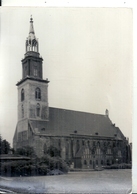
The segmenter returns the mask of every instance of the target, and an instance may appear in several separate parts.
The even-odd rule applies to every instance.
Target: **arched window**
[[[69,153],[69,143],[67,141],[66,146],[66,159],[68,159]]]
[[[96,146],[96,142],[94,140],[93,142],[93,146]]]
[[[25,97],[25,93],[23,88],[21,91],[21,101],[24,101]]]
[[[36,109],[36,114],[38,118],[40,115],[40,104],[38,102]]]
[[[40,88],[36,88],[35,93],[35,98],[36,100],[40,100],[41,98],[41,92]]]
[[[107,150],[107,154],[112,154],[112,151],[109,147]]]
[[[118,156],[121,157],[122,156],[121,151],[122,150],[118,150]]]
[[[96,153],[97,155],[101,155],[101,149],[98,147],[97,146]]]
[[[76,145],[76,152],[78,152],[80,147],[79,144],[79,140],[77,140]]]
[[[97,145],[99,148],[100,146],[100,142],[98,140]]]
[[[58,143],[59,148],[61,148],[61,140],[59,138]]]
[[[22,114],[22,118],[24,118],[24,109],[23,104],[21,108]]]
[[[82,145],[85,145],[85,141],[83,139],[82,141]]]

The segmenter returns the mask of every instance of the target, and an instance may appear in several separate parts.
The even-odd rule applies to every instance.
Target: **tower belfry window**
[[[21,101],[24,101],[25,97],[24,89],[22,89],[21,92]]]
[[[34,68],[34,76],[38,76],[38,72],[37,68]]]
[[[27,66],[25,66],[24,69],[24,76],[27,76]]]
[[[40,115],[40,104],[38,102],[36,109],[36,114],[38,118]]]
[[[36,88],[35,93],[35,99],[37,100],[41,100],[41,92],[40,88]]]

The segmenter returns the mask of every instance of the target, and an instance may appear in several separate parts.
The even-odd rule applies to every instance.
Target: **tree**
[[[1,136],[0,134],[0,154],[8,154],[10,150],[10,143],[6,140],[4,139],[3,141]]]
[[[27,146],[23,146],[25,147],[19,148],[15,151],[15,154],[17,154],[29,157],[35,157],[36,155],[34,151],[33,147]]]
[[[51,157],[55,157],[60,156],[60,150],[59,150],[55,147],[54,146],[50,146],[47,150],[47,154],[51,156]]]
[[[2,138],[0,134],[0,153],[1,155],[2,145]]]

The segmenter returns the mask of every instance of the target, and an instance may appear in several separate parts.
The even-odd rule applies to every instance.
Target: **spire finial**
[[[33,19],[31,14],[30,18],[30,22],[33,22]]]

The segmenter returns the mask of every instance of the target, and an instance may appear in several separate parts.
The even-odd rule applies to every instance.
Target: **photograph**
[[[0,192],[29,193],[80,193],[103,194],[129,194],[132,189],[132,118],[133,109],[132,105],[133,101],[133,13],[131,8],[120,8],[62,7],[3,7],[1,10],[1,40],[0,47],[1,51],[0,55],[1,59],[0,72],[0,145]]]

